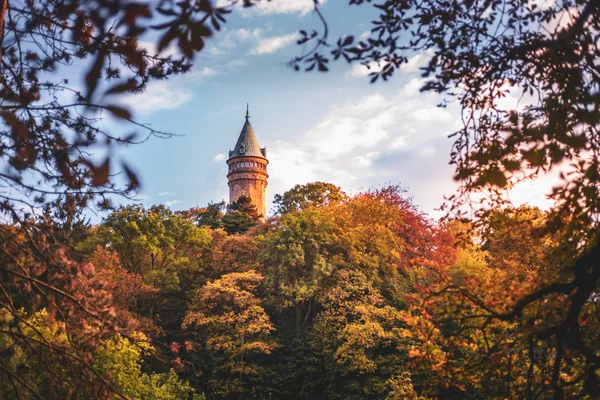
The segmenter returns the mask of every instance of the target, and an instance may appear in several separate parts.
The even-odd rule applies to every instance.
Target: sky
[[[268,211],[274,195],[282,193],[296,185],[316,181],[332,182],[350,194],[388,184],[400,184],[421,210],[433,216],[441,216],[436,210],[455,188],[452,167],[448,164],[452,142],[447,136],[459,127],[460,113],[457,104],[438,109],[441,98],[433,93],[420,93],[421,80],[418,68],[426,57],[418,53],[388,82],[369,83],[368,71],[364,66],[334,63],[330,72],[295,72],[285,63],[303,49],[296,44],[298,30],[319,26],[317,18],[312,11],[312,0],[275,0],[258,7],[234,10],[224,29],[213,36],[195,61],[191,73],[151,84],[146,92],[124,100],[133,110],[137,120],[179,135],[166,140],[154,139],[121,152],[138,171],[142,184],[140,199],[145,206],[164,204],[174,209],[185,209],[228,198],[226,156],[235,143],[243,125],[247,102],[250,106],[251,122],[261,145],[267,147],[269,163]],[[359,37],[367,35],[375,15],[371,6],[349,7],[346,0],[326,0],[321,9],[328,21],[332,39],[349,33]],[[527,185],[517,194],[520,203],[543,198],[539,188]]]

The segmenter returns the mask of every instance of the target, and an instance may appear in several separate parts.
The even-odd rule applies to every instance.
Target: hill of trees
[[[525,320],[499,318],[534,288],[561,275],[558,238],[546,231],[547,217],[541,210],[526,207],[496,210],[476,231],[465,221],[436,222],[419,212],[399,186],[384,187],[349,196],[333,185],[319,182],[296,187],[276,198],[277,215],[260,224],[252,206],[223,215],[221,204],[175,212],[163,206],[128,206],[115,210],[98,225],[77,224],[78,229],[56,226],[55,222],[33,219],[25,232],[17,232],[8,225],[2,227],[3,239],[12,243],[11,258],[2,261],[17,273],[31,252],[23,235],[37,235],[50,229],[72,245],[58,249],[55,256],[76,260],[71,267],[80,272],[67,284],[71,294],[84,302],[85,306],[50,310],[21,303],[17,287],[6,282],[2,289],[10,291],[16,316],[4,313],[0,322],[0,351],[2,355],[1,397],[8,399],[112,398],[151,399],[221,398],[226,399],[375,399],[554,398],[551,380],[556,347],[530,332],[562,317],[534,304],[522,310]],[[582,379],[586,366],[582,354],[565,347],[570,364],[560,370],[562,387],[568,397],[585,398],[590,382]],[[591,331],[597,329],[595,301],[584,309]],[[29,273],[38,277],[40,286],[52,273],[34,264]],[[105,312],[114,322],[108,326],[95,322],[94,314]],[[81,362],[90,376],[82,380]],[[237,215],[235,221],[226,222],[229,215]],[[25,290],[37,292],[35,284]],[[43,353],[45,346],[56,351]]]

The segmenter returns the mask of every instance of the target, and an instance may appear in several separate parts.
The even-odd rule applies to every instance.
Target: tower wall
[[[268,178],[267,167],[268,162],[265,158],[253,157],[235,157],[227,161],[229,171],[227,176],[230,196],[229,200],[230,204],[234,202],[243,194],[249,196],[255,206],[265,219],[266,213],[266,191]]]

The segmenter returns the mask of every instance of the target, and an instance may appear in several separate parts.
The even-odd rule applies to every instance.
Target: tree
[[[400,333],[405,324],[399,311],[407,307],[416,288],[428,283],[426,272],[454,261],[453,241],[445,239],[446,227],[435,225],[421,214],[402,196],[404,192],[397,185],[357,194],[340,203],[308,208],[302,211],[283,214],[264,236],[258,236],[259,254],[270,295],[266,303],[278,330],[280,348],[274,355],[278,360],[276,371],[282,371],[282,397],[316,398],[323,397],[335,399],[384,398],[386,394],[398,388],[410,346]]]
[[[212,256],[211,244],[212,240],[211,229],[194,225],[193,221],[173,212],[164,206],[154,206],[149,209],[134,205],[120,208],[106,217],[102,224],[93,229],[88,239],[78,245],[79,250],[90,252],[92,261],[98,252],[98,246],[106,251],[116,254],[121,268],[101,271],[106,278],[105,283],[114,293],[114,302],[119,303],[124,300],[118,290],[121,286],[112,281],[116,275],[120,275],[132,284],[136,283],[136,276],[140,277],[139,281],[157,292],[156,296],[146,301],[143,296],[136,297],[140,307],[135,310],[147,329],[146,334],[157,333],[157,326],[162,334],[160,338],[164,344],[182,340],[180,329],[181,323],[186,311],[185,306],[188,292],[202,286],[210,278],[209,269]],[[132,293],[136,288],[136,284],[127,290]]]
[[[226,235],[223,231],[219,231],[225,235],[213,239],[212,253],[212,257],[210,265],[211,273],[217,274],[215,277],[232,272],[245,272],[249,270],[259,270],[261,266],[258,259],[256,238],[251,235]]]
[[[223,226],[222,218],[223,218],[226,205],[225,200],[217,203],[209,203],[206,207],[199,210],[195,213],[194,218],[198,226],[206,226],[212,229],[222,228]]]
[[[77,385],[79,371],[79,367],[75,362],[70,365],[62,363],[56,352],[45,352],[41,357],[29,358],[31,350],[23,339],[27,335],[31,339],[29,345],[33,344],[43,349],[44,344],[54,346],[63,353],[77,358],[77,346],[60,326],[60,322],[53,320],[45,310],[41,310],[30,316],[23,313],[19,322],[21,339],[14,342],[14,336],[5,332],[0,333],[0,344],[4,345],[10,342],[12,351],[5,353],[5,363],[18,368],[20,375],[6,381],[0,376],[2,384],[0,391],[3,399],[41,399],[33,393],[44,393],[44,399],[86,399],[90,398],[107,399],[113,394],[105,387],[95,391]],[[180,400],[189,398],[194,391],[187,383],[180,381],[173,370],[166,374],[142,374],[142,352],[150,353],[152,349],[144,335],[134,332],[131,337],[135,342],[117,334],[94,349],[94,367],[100,377],[112,385],[112,389],[122,397],[132,399]],[[54,381],[46,369],[52,367],[56,369],[53,373],[61,377],[62,383]],[[90,327],[87,334],[93,336],[96,332]],[[8,313],[2,312],[2,318],[10,317]],[[20,380],[22,385],[16,385]]]
[[[178,288],[179,276],[182,272],[189,274],[187,285],[194,280],[194,271],[198,269],[195,265],[202,262],[201,252],[208,252],[208,248],[212,239],[208,229],[195,226],[191,220],[187,220],[163,206],[154,206],[147,210],[140,206],[134,205],[123,207],[111,213],[86,241],[77,246],[83,251],[93,249],[98,245],[108,246],[116,252],[124,268],[131,272],[139,274],[148,281],[165,288],[171,286],[166,282],[173,282]],[[190,248],[195,248],[194,256],[190,257]]]
[[[256,225],[259,220],[263,217],[258,211],[257,207],[252,202],[251,197],[242,194],[236,201],[231,204],[228,212],[222,219],[223,227],[228,234],[242,234],[248,231],[252,227]]]
[[[219,29],[229,8],[216,8],[210,0],[171,2],[164,1],[147,3],[112,0],[0,0],[0,134],[3,138],[0,154],[4,166],[0,179],[0,213],[8,224],[1,227],[2,242],[0,272],[0,311],[12,316],[5,321],[15,321],[21,318],[21,309],[30,314],[42,308],[71,334],[77,335],[82,327],[100,323],[112,331],[115,320],[101,295],[106,292],[85,285],[90,269],[88,264],[75,262],[75,256],[68,247],[67,234],[47,218],[52,212],[46,213],[36,220],[32,217],[40,209],[59,209],[70,213],[95,204],[101,208],[109,207],[111,195],[133,196],[140,179],[124,159],[117,160],[113,152],[117,145],[139,143],[151,136],[167,137],[171,135],[136,122],[130,111],[119,105],[119,98],[141,92],[153,81],[189,71],[194,53],[201,50],[206,39]],[[73,341],[81,345],[77,352],[82,358],[63,357],[64,366],[83,369],[74,385],[106,385],[93,371],[93,365],[86,361],[93,347],[81,342]],[[143,131],[145,136],[139,137],[112,129],[109,133],[100,122],[105,117],[115,118]],[[3,364],[0,375],[17,386],[27,387],[12,366]],[[60,354],[58,350],[48,344],[41,350],[37,343],[31,357],[41,357],[45,351]],[[183,55],[177,58],[161,54],[173,42]],[[32,341],[31,337],[18,336],[18,331],[1,326],[18,341]],[[148,32],[150,42],[156,50],[143,47],[140,36]],[[63,384],[58,378],[44,395],[53,396],[53,389]],[[56,376],[49,371],[48,377]]]
[[[208,283],[192,296],[189,311],[185,318],[184,327],[196,327],[206,335],[206,349],[215,355],[215,368],[210,372],[209,383],[215,395],[223,397],[233,394],[246,395],[252,392],[252,387],[247,386],[249,380],[260,378],[261,367],[252,362],[252,355],[269,355],[276,346],[270,335],[275,329],[269,317],[261,306],[257,293],[264,277],[254,271],[247,272],[227,274],[216,280]]]
[[[189,399],[200,400],[188,383],[180,380],[172,368],[168,373],[155,374],[157,373],[147,374],[142,372],[142,357],[144,352],[150,352],[154,349],[149,345],[143,335],[135,338],[135,343],[126,338],[118,337],[106,343],[104,348],[97,353],[96,362],[99,370],[109,374],[123,395],[130,399],[167,400],[174,400]]]
[[[348,4],[359,6],[373,5],[379,12],[368,38],[357,41],[351,36],[341,37],[336,44],[329,43],[327,23],[316,1],[315,9],[324,26],[322,33],[301,31],[299,44],[314,43],[308,50],[289,62],[296,69],[327,71],[330,60],[343,60],[361,63],[373,69],[371,80],[388,79],[417,52],[428,60],[421,70],[425,82],[422,89],[444,94],[444,103],[455,100],[461,105],[463,126],[452,135],[454,142],[451,158],[460,186],[460,191],[449,199],[450,212],[460,212],[465,204],[476,207],[478,217],[494,206],[505,204],[507,191],[518,182],[534,179],[552,170],[560,176],[560,181],[552,190],[551,197],[554,201],[546,228],[553,232],[560,232],[565,248],[562,255],[560,278],[550,283],[543,279],[508,310],[488,310],[488,317],[509,321],[525,318],[525,308],[532,307],[543,309],[556,298],[565,298],[562,307],[565,312],[553,318],[545,333],[553,339],[556,355],[550,385],[558,398],[562,396],[564,384],[559,371],[571,361],[565,356],[569,350],[584,354],[585,366],[582,379],[588,385],[581,395],[593,392],[598,385],[597,372],[600,366],[597,344],[591,341],[587,327],[594,326],[597,319],[586,311],[595,304],[600,282],[600,250],[598,216],[600,209],[600,136],[598,131],[600,118],[598,43],[595,32],[600,28],[600,4],[595,0],[533,3],[528,2],[492,0],[452,2],[404,0],[391,0],[376,4],[363,0],[350,0]],[[516,91],[523,106],[516,108],[502,108],[498,102],[510,90]],[[472,193],[484,193],[482,204],[471,203]]]
[[[476,237],[459,249],[456,262],[448,267],[434,271],[429,284],[420,286],[403,318],[409,327],[402,334],[415,340],[409,353],[415,366],[412,373],[428,374],[428,384],[424,393],[446,398],[462,398],[484,392],[488,398],[505,398],[508,392],[519,398],[554,398],[552,376],[556,367],[556,348],[553,336],[546,333],[555,323],[563,318],[566,311],[561,305],[565,296],[548,296],[541,302],[524,306],[522,317],[509,320],[502,318],[503,313],[510,312],[539,287],[563,279],[565,275],[559,256],[563,249],[555,234],[550,233],[544,227],[549,218],[538,210],[527,208],[496,210]],[[561,391],[566,398],[592,398],[593,381],[586,381],[585,357],[568,345],[563,356],[566,362],[560,366]],[[582,324],[591,331],[596,330],[598,323],[593,310],[598,309],[591,301],[583,310]],[[582,332],[587,340],[592,340],[590,334]],[[455,230],[470,228],[463,226],[454,226]],[[529,236],[534,228],[534,242]]]
[[[0,351],[3,355],[0,360],[0,385],[11,392],[6,395],[16,398],[42,398],[41,390],[45,398],[65,398],[67,393],[79,394],[95,391],[99,398],[105,398],[115,391],[111,382],[97,372],[93,360],[95,350],[118,332],[129,333],[129,315],[116,314],[111,295],[94,275],[95,268],[92,264],[73,260],[68,251],[61,243],[54,240],[53,226],[26,221],[20,226],[1,226],[2,248],[0,255],[0,312],[2,316],[0,320]],[[28,319],[43,309],[45,315],[36,321],[43,325],[39,328]],[[43,382],[43,386],[37,386],[39,377]],[[33,379],[26,377],[32,369]],[[65,350],[66,343],[73,347]]]
[[[341,269],[335,272],[337,284],[326,292],[322,299],[322,309],[316,318],[310,334],[310,346],[323,358],[328,360],[323,378],[327,398],[340,398],[357,399],[366,395],[375,397],[391,390],[388,380],[403,372],[403,365],[407,359],[407,346],[404,339],[398,333],[403,324],[399,310],[388,302],[375,287],[376,283],[357,270],[345,270]]]
[[[115,313],[126,317],[129,326],[139,332],[143,332],[147,335],[157,335],[159,330],[152,317],[152,310],[159,301],[158,289],[145,283],[140,275],[126,270],[120,263],[118,255],[113,251],[98,247],[89,258],[89,262],[95,267],[93,279],[102,284],[102,287],[112,296],[112,303],[115,308]]]
[[[276,194],[274,198],[274,204],[276,208],[275,213],[280,215],[291,212],[296,212],[304,210],[310,207],[319,207],[331,204],[335,204],[340,202],[345,199],[346,195],[339,187],[329,183],[319,182],[314,182],[303,185],[297,185],[287,191],[282,195]]]
[[[98,124],[107,114],[141,128],[149,135],[168,137],[168,134],[135,122],[131,113],[119,105],[118,98],[124,95],[142,92],[150,82],[189,71],[194,53],[202,49],[205,39],[219,28],[228,9],[213,7],[211,1],[147,4],[108,0],[98,2],[62,0],[4,0],[0,3],[1,51],[0,87],[2,134],[8,139],[4,146],[2,157],[10,168],[0,177],[5,186],[19,187],[27,196],[8,200],[35,206],[46,203],[49,198],[70,194],[85,205],[96,197],[112,193],[127,194],[139,184],[138,179],[123,159],[120,163],[130,185],[121,190],[113,183],[116,169],[108,151],[98,165],[87,155],[90,147],[105,141],[104,150],[111,150],[113,145],[138,143],[140,139],[133,135],[108,132]],[[138,38],[149,31],[164,32],[156,43],[156,50],[145,48]],[[181,54],[179,58],[159,54],[175,39]],[[84,70],[82,91],[78,79],[63,79],[64,72],[70,70]],[[93,152],[98,159],[100,146]]]
[[[545,228],[548,216],[539,209],[526,206],[522,206],[518,208],[507,208],[492,210],[487,214],[480,229],[481,247],[487,254],[487,264],[493,267],[513,271],[515,279],[527,279],[531,274],[555,271],[557,262],[555,253],[560,239],[558,232],[548,232]]]

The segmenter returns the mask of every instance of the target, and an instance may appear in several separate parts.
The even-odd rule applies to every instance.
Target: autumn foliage
[[[0,205],[0,397],[8,399],[196,399],[209,398],[388,399],[463,398],[592,399],[600,392],[599,312],[600,250],[598,227],[600,180],[598,31],[600,19],[598,0],[526,1],[347,0],[350,6],[375,6],[377,13],[367,38],[342,37],[331,43],[328,24],[317,0],[314,9],[323,29],[298,34],[304,52],[289,62],[293,68],[327,72],[330,61],[341,60],[379,67],[370,74],[372,82],[390,79],[416,52],[425,57],[423,89],[440,93],[460,104],[463,123],[453,135],[451,158],[460,188],[447,205],[455,218],[437,222],[420,213],[396,186],[347,195],[334,185],[320,182],[297,186],[275,198],[276,216],[263,223],[249,199],[237,200],[226,213],[224,202],[176,213],[160,205],[147,209],[133,204],[115,209],[111,200],[117,195],[132,199],[140,182],[131,165],[114,153],[113,147],[171,135],[140,123],[117,99],[143,91],[151,82],[189,71],[194,58],[237,3],[249,7],[260,0],[215,2],[210,0],[141,2],[110,0],[0,0],[0,122],[2,171]],[[506,191],[521,181],[535,179],[550,170],[560,177],[550,196],[555,202],[548,212],[507,206]],[[109,131],[99,122],[107,116],[139,129],[144,135]],[[91,226],[81,212],[91,206],[112,211],[100,223]],[[497,105],[510,88],[519,93],[524,105],[508,110]],[[59,70],[81,70],[81,86],[54,73]],[[147,48],[139,39],[146,33],[155,39]],[[462,218],[470,206],[475,218]],[[178,55],[166,55],[170,45]],[[470,201],[475,192],[482,202]]]
[[[63,263],[57,272],[40,266],[31,255],[30,242],[9,226],[2,228],[12,257],[4,263],[15,271],[3,280],[4,293],[10,294],[15,316],[3,313],[0,340],[8,374],[2,375],[5,398],[29,398],[44,390],[46,398],[115,397],[147,399],[150,393],[164,393],[165,398],[282,398],[375,399],[484,397],[489,398],[551,398],[559,389],[565,398],[590,398],[596,384],[585,356],[574,346],[557,347],[552,333],[570,318],[559,305],[566,300],[561,295],[528,299],[539,288],[568,277],[561,258],[566,250],[559,233],[548,230],[548,215],[532,207],[493,210],[477,227],[467,221],[452,220],[436,222],[418,211],[399,186],[389,186],[349,196],[335,193],[335,200],[307,203],[254,226],[243,235],[205,226],[199,208],[177,213],[163,207],[128,206],[114,211],[99,224],[79,231],[67,259],[63,249],[54,253],[54,263]],[[39,284],[22,287],[45,297],[44,281],[70,289],[64,300],[55,292],[57,309],[24,301],[35,297],[17,295],[19,275],[40,276]],[[581,340],[592,347],[598,322],[594,300],[585,304],[579,321]],[[31,225],[31,234],[52,232],[40,221]],[[46,255],[53,246],[40,236],[39,246],[47,246]],[[292,189],[292,193],[310,190],[322,184]],[[76,268],[77,274],[59,274],[65,268]],[[54,226],[54,231],[65,237],[65,228]],[[557,351],[566,362],[556,366]],[[40,346],[18,340],[22,335]]]

